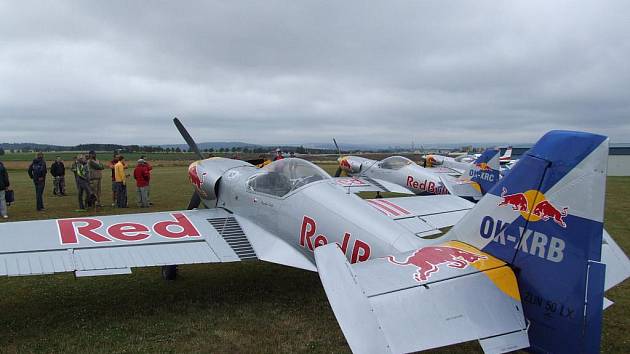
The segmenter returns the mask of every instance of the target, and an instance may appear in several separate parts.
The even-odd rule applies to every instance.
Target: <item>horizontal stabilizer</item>
[[[332,244],[316,248],[315,257],[320,277],[336,317],[352,350],[357,353],[381,353],[385,352],[402,353],[417,351],[474,340],[482,340],[482,345],[490,352],[497,353],[516,350],[529,346],[516,280],[512,270],[502,262],[461,243],[456,242],[441,246],[424,248],[393,257],[376,259],[350,265],[336,244]],[[422,268],[423,260],[428,267]],[[452,253],[439,253],[446,250]],[[438,260],[441,255],[447,258]],[[431,260],[435,263],[431,269]]]
[[[606,264],[605,283],[605,291],[606,291],[620,283],[630,276],[630,261],[623,251],[604,228],[603,233],[601,255],[601,262]]]
[[[360,176],[362,177],[335,177],[334,180],[337,185],[348,189],[351,193],[368,192],[390,192],[403,194],[414,195],[415,193],[406,188],[396,184],[379,179],[369,178],[371,177]]]

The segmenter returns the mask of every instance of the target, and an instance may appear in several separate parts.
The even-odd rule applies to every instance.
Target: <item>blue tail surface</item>
[[[510,173],[493,186],[485,197],[458,223],[449,232],[453,238],[467,243],[511,264],[517,277],[524,314],[530,325],[528,333],[532,351],[544,353],[591,353],[599,351],[601,330],[605,267],[601,260],[604,201],[608,152],[608,139],[600,135],[567,131],[551,131],[544,136],[520,160]]]
[[[498,182],[500,177],[500,172],[499,149],[486,149],[475,161],[472,168],[468,172],[469,179],[478,184],[482,195],[484,195],[490,191]]]

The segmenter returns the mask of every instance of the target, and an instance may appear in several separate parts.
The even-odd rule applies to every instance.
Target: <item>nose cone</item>
[[[209,198],[203,186],[205,178],[206,178],[207,172],[204,171],[203,165],[200,164],[198,160],[189,165],[188,172],[190,182],[202,198]]]

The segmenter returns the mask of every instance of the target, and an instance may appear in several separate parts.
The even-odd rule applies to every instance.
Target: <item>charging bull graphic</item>
[[[556,207],[550,202],[546,198],[542,192],[535,190],[529,190],[523,193],[507,194],[507,190],[504,186],[501,194],[502,200],[497,206],[511,206],[513,210],[518,211],[527,221],[546,221],[550,219],[563,228],[567,228],[564,219],[568,214],[568,206],[561,209]]]
[[[425,281],[430,278],[432,273],[439,271],[439,265],[446,263],[448,267],[459,269],[464,269],[470,264],[474,263],[482,259],[487,259],[487,257],[482,255],[477,254],[453,247],[445,246],[431,246],[418,249],[403,262],[399,262],[392,256],[388,256],[387,259],[390,263],[402,266],[412,265],[418,268],[413,276],[416,281],[420,282]]]
[[[485,162],[481,162],[479,163],[475,163],[475,165],[479,170],[484,171],[492,171],[492,169],[489,164]]]
[[[512,206],[513,210],[523,211],[524,212],[528,211],[528,201],[523,193],[519,193],[507,195],[507,190],[504,186],[500,195],[503,199],[497,206],[503,206],[507,205]]]
[[[207,194],[203,189],[202,187],[206,173],[206,172],[199,174],[199,171],[197,169],[198,166],[195,164],[191,164],[188,170],[189,178],[191,183],[195,188],[196,190],[202,197],[207,198]]]
[[[555,222],[562,227],[566,229],[566,224],[563,218],[567,216],[567,212],[568,208],[564,207],[561,211],[555,207],[547,200],[544,200],[535,205],[532,214],[539,217],[543,220],[546,221],[551,218]]]

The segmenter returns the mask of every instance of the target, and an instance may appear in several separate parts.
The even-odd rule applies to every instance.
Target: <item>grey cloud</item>
[[[198,140],[240,140],[266,144],[328,141],[333,134],[345,142],[416,143],[455,142],[534,141],[547,130],[556,128],[588,130],[609,135],[615,141],[630,141],[630,105],[626,92],[630,92],[629,45],[628,5],[624,1],[568,2],[458,2],[323,2],[319,1],[211,2],[17,2],[0,5],[0,12],[10,15],[0,25],[0,117],[3,127],[0,131],[0,141],[28,140],[49,143],[117,142],[122,143],[168,143],[180,140],[169,119],[179,115]]]

